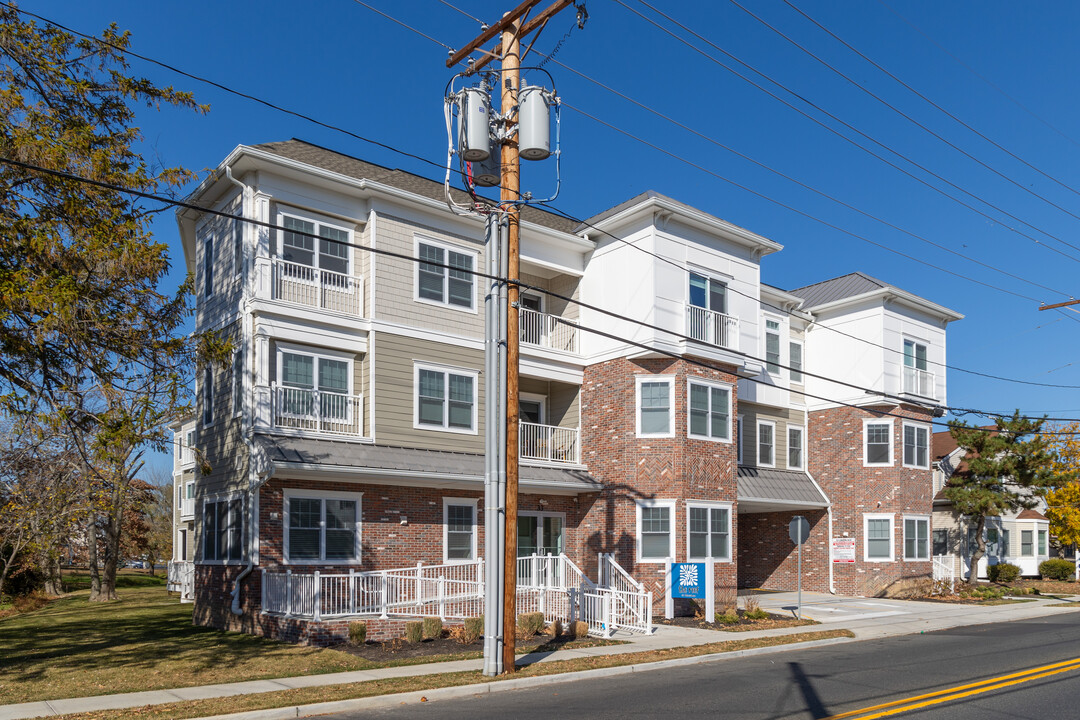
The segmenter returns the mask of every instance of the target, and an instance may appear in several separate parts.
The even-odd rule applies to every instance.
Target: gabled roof
[[[1033,509],[1025,509],[1017,515],[1017,520],[1040,520],[1049,522],[1048,518],[1041,513]]]

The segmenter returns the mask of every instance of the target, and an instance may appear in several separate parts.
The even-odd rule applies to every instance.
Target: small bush
[[[998,564],[989,566],[988,571],[989,580],[993,582],[1006,583],[1015,581],[1020,575],[1020,568],[1014,564],[1008,563],[1000,563]]]
[[[562,621],[557,619],[548,627],[553,637],[558,637],[562,635],[564,631],[564,627]]]
[[[441,618],[437,617],[425,617],[422,621],[422,630],[424,639],[436,639],[441,637],[443,627]]]
[[[483,636],[484,628],[484,616],[465,618],[460,634],[457,634],[457,639],[463,644],[471,644],[475,642]]]
[[[525,637],[531,637],[536,635],[543,629],[545,624],[543,614],[539,612],[529,613],[519,614],[517,618],[517,626],[519,633]]]
[[[769,613],[760,607],[759,601],[757,597],[753,595],[748,595],[744,600],[744,610],[743,617],[752,620],[763,620],[769,618]]]
[[[575,621],[572,626],[572,633],[576,639],[583,639],[588,637],[589,631],[589,626],[587,622],[583,621]]]
[[[965,585],[959,588],[958,595],[962,597],[989,600],[1001,599],[1006,593],[1004,588],[985,585],[976,585],[972,588]]]
[[[737,613],[722,612],[717,612],[715,616],[715,622],[719,624],[728,625],[732,625],[738,623],[739,619]]]
[[[48,602],[48,597],[43,593],[38,591],[27,594],[16,596],[12,599],[12,605],[18,613],[25,613],[38,610],[45,606]]]
[[[406,623],[405,628],[405,638],[408,643],[413,644],[420,643],[423,639],[423,629],[424,623],[420,621]]]
[[[1061,558],[1052,558],[1040,563],[1038,570],[1043,579],[1065,581],[1072,580],[1075,576],[1075,563]]]
[[[360,621],[348,623],[348,632],[350,642],[354,645],[362,645],[366,642],[367,630],[366,622]]]
[[[716,593],[715,600],[715,606],[719,609],[722,614],[737,616],[738,606],[738,600],[737,591],[732,588],[723,588]]]

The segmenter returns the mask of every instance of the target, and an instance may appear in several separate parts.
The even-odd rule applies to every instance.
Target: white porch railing
[[[195,499],[193,498],[183,497],[181,500],[180,514],[182,519],[190,519],[194,517]]]
[[[652,624],[652,593],[644,589],[644,585],[633,578],[615,559],[614,555],[609,553],[600,553],[598,557],[598,592],[610,596],[604,609],[607,626],[615,628],[621,627],[637,632],[650,633]]]
[[[520,458],[558,463],[578,464],[580,460],[580,433],[578,428],[572,428],[544,425],[534,423],[520,422],[519,427],[519,438]]]
[[[934,582],[949,582],[950,592],[955,590],[956,573],[955,572],[956,563],[954,555],[937,555],[932,558],[933,578]]]
[[[272,406],[271,411],[272,425],[277,428],[300,430],[320,434],[355,436],[363,436],[363,396],[281,386],[274,384],[271,388]]]
[[[182,603],[194,602],[194,563],[189,561],[169,561],[167,571],[167,591],[180,592],[180,598]]]
[[[290,262],[274,257],[271,262],[273,297],[277,300],[358,316],[363,316],[363,279],[357,277],[318,268],[303,264]]]
[[[579,353],[578,329],[557,316],[551,315],[527,308],[519,308],[520,342],[572,353]]]
[[[903,366],[903,392],[931,399],[935,398],[935,375],[931,372],[913,367]]]
[[[730,349],[737,348],[739,335],[739,318],[696,306],[688,305],[686,309],[686,335],[692,339],[712,345]]]

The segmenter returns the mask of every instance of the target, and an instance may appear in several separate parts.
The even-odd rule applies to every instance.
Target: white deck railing
[[[572,353],[579,353],[578,328],[568,323],[559,317],[526,308],[519,308],[520,342]]]
[[[955,590],[956,572],[955,573],[956,561],[954,555],[939,555],[933,557],[932,567],[933,569],[933,580],[936,582],[948,582],[951,593]]]
[[[182,497],[181,502],[180,511],[181,519],[188,519],[194,517],[195,500],[194,498]]]
[[[189,561],[174,561],[168,562],[167,575],[167,590],[180,593],[181,602],[187,603],[194,601],[194,563]]]
[[[519,424],[519,440],[520,458],[558,463],[576,464],[580,463],[580,452],[579,429],[523,422]]]
[[[273,427],[307,431],[319,434],[354,436],[363,436],[363,396],[281,386],[274,384],[271,389],[272,403],[271,413]]]
[[[903,366],[903,392],[931,399],[935,398],[935,375],[931,372],[913,367]]]
[[[600,553],[598,557],[598,592],[610,596],[604,609],[607,624],[614,628],[622,627],[633,631],[647,633],[651,631],[652,619],[652,593],[645,590],[644,585],[633,578],[615,559],[614,555],[609,553]]]
[[[278,300],[357,316],[363,316],[363,279],[277,258],[272,258],[272,279],[273,297]]]
[[[696,306],[688,305],[686,309],[686,335],[692,339],[712,345],[730,349],[737,348],[739,335],[739,318]]]

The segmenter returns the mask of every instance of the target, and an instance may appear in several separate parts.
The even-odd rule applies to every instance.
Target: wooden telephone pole
[[[558,0],[527,22],[527,15],[542,0],[525,0],[459,50],[451,54],[446,63],[449,69],[501,33],[500,44],[474,63],[473,70],[481,69],[492,59],[500,60],[501,116],[505,133],[501,147],[500,208],[507,221],[508,295],[507,323],[506,438],[506,475],[503,615],[503,672],[515,672],[516,597],[519,430],[519,289],[520,171],[517,125],[518,94],[520,89],[521,41],[533,33],[538,36],[550,19],[563,9],[572,5],[574,0]]]

